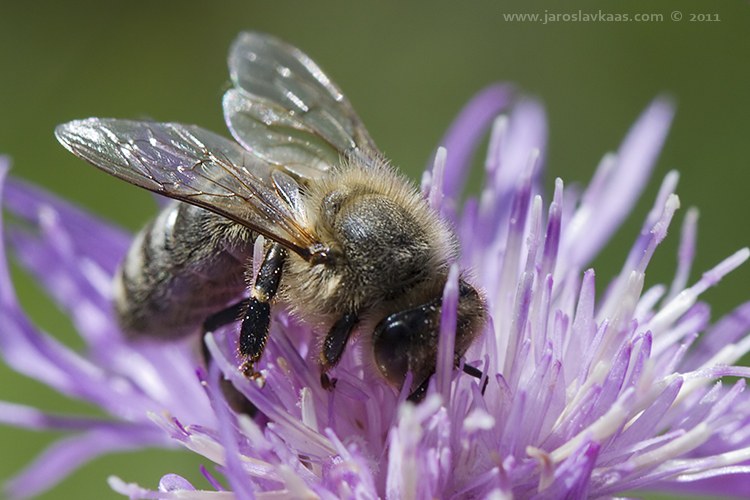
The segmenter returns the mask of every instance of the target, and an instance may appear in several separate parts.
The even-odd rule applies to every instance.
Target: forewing
[[[302,177],[315,178],[338,163],[341,156],[359,158],[365,166],[381,156],[351,104],[339,89],[308,56],[292,45],[269,35],[245,31],[235,41],[230,51],[229,62],[230,74],[235,87],[224,95],[224,108],[226,121],[235,138],[250,151],[268,162],[282,167]]]
[[[111,119],[90,118],[59,125],[56,129],[56,137],[70,151],[102,170],[124,180],[157,193],[202,207],[224,216],[265,235],[307,258],[320,249],[320,244],[306,223],[306,216],[299,202],[298,185],[292,177],[245,151],[237,144],[216,134],[196,126],[171,123],[158,123]]]

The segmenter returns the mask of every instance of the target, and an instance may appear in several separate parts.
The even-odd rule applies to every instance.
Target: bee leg
[[[477,368],[471,365],[465,364],[464,363],[463,368],[464,373],[481,380],[483,376],[483,372]],[[490,377],[486,378],[482,387],[482,391],[480,392],[484,395]]]
[[[239,320],[248,306],[249,298],[246,298],[216,313],[205,320],[203,324],[203,332],[211,332],[216,330],[221,327]]]
[[[326,390],[332,390],[336,387],[337,379],[335,378],[331,379],[326,372],[322,372],[320,378],[321,387]]]
[[[205,320],[202,326],[201,339],[201,352],[206,366],[208,366],[211,355],[205,341],[205,334],[216,330],[221,327],[239,320],[246,309],[249,299],[244,299],[217,313],[216,313]]]
[[[428,377],[407,397],[407,401],[417,404],[423,399],[426,394],[429,385],[430,377]]]
[[[279,244],[275,242],[269,249],[260,267],[255,284],[247,301],[247,308],[244,315],[241,327],[238,348],[239,353],[245,360],[242,366],[243,371],[252,376],[256,375],[254,365],[259,361],[265,346],[270,325],[271,314],[270,309],[281,279],[283,266],[286,256],[286,250]]]
[[[246,309],[249,299],[243,299],[236,303],[206,319],[203,324],[203,333],[214,331],[221,327],[239,320]],[[236,389],[230,381],[222,377],[219,380],[220,387],[225,399],[229,405],[235,412],[247,414],[251,417],[255,417],[258,413],[258,409],[241,393]],[[208,367],[212,359],[212,356],[204,340],[203,334],[201,345],[204,364]]]
[[[347,313],[335,322],[327,334],[324,341],[320,359],[324,371],[336,365],[340,360],[351,334],[360,318],[354,313]]]
[[[244,395],[235,388],[232,382],[220,376],[219,384],[222,394],[229,405],[237,414],[241,413],[249,415],[251,417],[255,417],[259,412],[256,406],[251,403]],[[202,353],[205,366],[208,368],[213,358],[204,340],[202,343]],[[238,318],[235,316],[234,321]]]
[[[422,400],[426,394],[429,384],[430,377],[429,377],[408,396],[407,400],[416,404]],[[483,372],[477,368],[471,365],[464,364],[463,369],[464,373],[481,380]],[[489,379],[485,379],[481,393],[484,395]]]

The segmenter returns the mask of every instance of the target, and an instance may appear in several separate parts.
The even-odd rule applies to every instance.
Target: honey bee
[[[230,50],[229,65],[233,86],[223,97],[224,116],[236,142],[194,125],[95,118],[73,121],[56,127],[56,137],[68,150],[107,173],[148,190],[175,199],[135,237],[114,281],[114,306],[122,330],[132,338],[144,337],[175,339],[241,320],[238,348],[246,373],[254,375],[266,343],[275,300],[283,302],[294,314],[313,324],[321,335],[318,356],[322,377],[339,362],[351,337],[362,338],[379,372],[392,386],[402,387],[408,372],[412,372],[411,399],[419,400],[435,370],[442,296],[449,269],[459,250],[452,230],[405,177],[396,172],[378,150],[346,97],[309,57],[290,44],[266,34],[242,32]],[[486,310],[481,294],[461,276],[454,357],[456,367],[485,324]],[[254,243],[259,234],[268,239],[254,284],[248,289]],[[465,370],[476,376],[477,368]]]

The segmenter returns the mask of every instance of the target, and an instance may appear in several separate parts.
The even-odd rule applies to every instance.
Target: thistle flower
[[[189,341],[167,344],[131,344],[121,338],[110,307],[110,280],[132,237],[41,190],[15,180],[4,180],[2,205],[37,228],[12,227],[7,238],[21,262],[70,315],[87,346],[78,354],[34,326],[17,304],[3,254],[0,269],[0,348],[7,364],[70,397],[94,402],[108,418],[49,415],[33,408],[2,402],[0,421],[25,428],[69,430],[70,436],[55,443],[5,487],[12,498],[24,498],[45,490],[86,461],[101,454],[149,446],[184,447],[214,463],[230,488],[228,492],[206,468],[201,470],[215,490],[198,492],[187,479],[168,473],[154,490],[111,476],[109,486],[132,499],[290,498],[395,499],[467,498],[510,499],[608,498],[629,490],[656,489],[746,496],[750,470],[750,399],[744,389],[750,369],[731,365],[750,349],[750,302],[711,326],[708,307],[697,296],[749,257],[748,249],[739,250],[688,287],[695,242],[697,211],[686,211],[674,282],[643,290],[645,270],[679,206],[676,172],[668,173],[620,274],[596,297],[594,270],[585,270],[632,209],[648,179],[672,120],[671,104],[658,99],[643,113],[616,153],[604,156],[589,186],[580,193],[555,180],[552,200],[545,205],[541,183],[546,125],[543,111],[536,101],[519,99],[506,115],[494,118],[510,101],[510,88],[494,85],[473,98],[452,127],[421,183],[425,198],[455,224],[463,252],[444,289],[437,368],[425,400],[416,406],[380,379],[369,379],[356,341],[335,370],[335,390],[320,387],[318,367],[309,359],[311,327],[280,310],[275,319],[261,366],[266,385],[261,388],[238,371],[235,356],[236,326],[224,327],[205,338],[213,362],[202,368]],[[485,293],[491,319],[484,333],[464,359],[484,372],[478,381],[453,368],[453,355],[459,268],[470,269]],[[485,185],[479,198],[460,203],[463,181],[475,147],[491,123]],[[255,418],[232,409],[221,388],[224,378],[260,411]],[[742,377],[730,387],[719,381],[724,376]]]

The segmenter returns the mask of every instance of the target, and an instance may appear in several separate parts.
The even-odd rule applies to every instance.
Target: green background
[[[416,179],[453,116],[475,92],[495,81],[511,81],[546,105],[550,130],[547,167],[550,181],[559,175],[568,183],[588,181],[601,155],[616,148],[634,120],[655,96],[666,92],[675,99],[679,110],[650,187],[637,210],[595,263],[600,291],[620,267],[665,173],[676,168],[683,174],[678,191],[683,205],[671,234],[650,265],[646,285],[672,281],[679,227],[685,207],[695,205],[701,210],[697,256],[691,279],[750,242],[748,182],[750,178],[750,5],[748,1],[577,2],[423,1],[361,2],[329,1],[190,1],[168,2],[132,0],[125,2],[0,2],[0,152],[12,155],[14,175],[30,179],[134,231],[156,210],[148,194],[99,172],[65,151],[52,136],[55,124],[89,116],[138,118],[195,123],[226,134],[219,100],[228,86],[226,55],[231,41],[243,28],[271,32],[301,47],[344,89],[383,152]],[[106,457],[87,466],[41,498],[119,498],[104,482],[109,473],[154,488],[162,474],[173,471],[192,479],[197,487],[209,487],[196,468],[200,462],[188,453],[159,451]],[[0,398],[65,412],[91,411],[84,405],[72,403],[0,366]],[[56,436],[0,427],[0,479],[13,475]],[[16,270],[20,297],[39,325],[80,346],[65,318]],[[502,14],[578,13],[663,14],[661,22],[508,22]],[[746,264],[705,294],[716,319],[749,298],[750,265]],[[692,14],[711,14],[712,22],[690,21]],[[679,23],[669,17],[674,10],[683,13]]]

